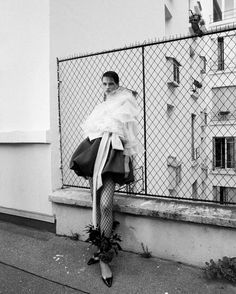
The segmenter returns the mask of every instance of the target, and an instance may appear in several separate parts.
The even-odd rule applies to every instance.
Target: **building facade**
[[[236,51],[235,53],[236,40],[235,31],[230,32],[223,32],[211,38],[211,49],[206,56],[208,60],[208,73],[206,78],[209,82],[210,91],[209,123],[207,129],[207,142],[208,154],[210,154],[209,163],[209,180],[211,184],[213,199],[222,202],[235,202],[236,198],[236,165],[235,158],[236,152],[235,143],[236,127],[235,114],[236,80]],[[204,14],[208,30],[216,30],[223,27],[230,28],[236,23],[236,1],[212,0],[214,1],[202,1]]]

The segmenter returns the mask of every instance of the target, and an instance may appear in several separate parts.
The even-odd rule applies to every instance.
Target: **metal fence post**
[[[147,193],[147,156],[147,142],[146,133],[147,135],[146,128],[146,95],[145,88],[146,90],[145,81],[145,49],[146,48],[142,47],[142,68],[143,86],[143,112],[144,128],[143,133],[144,131],[144,190],[146,195]]]

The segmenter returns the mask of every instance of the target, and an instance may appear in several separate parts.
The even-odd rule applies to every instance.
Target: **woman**
[[[104,72],[102,79],[102,83],[104,91],[104,100],[101,104],[97,105],[93,111],[83,124],[82,127],[86,138],[79,146],[73,155],[70,164],[70,168],[73,169],[78,176],[83,176],[89,179],[92,194],[93,204],[92,217],[94,226],[90,226],[88,231],[90,234],[89,241],[98,246],[98,251],[88,262],[89,265],[100,262],[101,273],[104,283],[111,288],[113,278],[111,270],[108,263],[112,258],[112,248],[116,246],[115,250],[120,247],[117,242],[121,240],[118,237],[114,238],[112,234],[113,230],[113,216],[112,212],[113,204],[113,197],[116,183],[120,185],[131,183],[134,179],[131,158],[141,150],[137,138],[137,120],[139,112],[135,97],[137,93],[119,86],[119,76],[114,71]]]

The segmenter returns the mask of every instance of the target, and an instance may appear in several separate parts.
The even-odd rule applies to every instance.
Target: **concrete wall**
[[[0,53],[1,57],[0,84],[1,91],[0,98],[0,200],[0,212],[7,208],[19,211],[33,212],[48,215],[52,214],[51,206],[48,200],[48,195],[51,190],[50,149],[47,138],[47,131],[50,127],[49,96],[49,0],[10,0],[8,1],[0,1],[0,30],[1,46]]]
[[[118,220],[120,224],[117,231],[121,236],[122,241],[121,245],[123,249],[139,253],[142,252],[141,243],[148,247],[153,256],[179,261],[198,266],[205,266],[205,262],[211,259],[217,260],[225,256],[234,256],[236,248],[236,233],[235,229],[236,221],[236,213],[235,209],[225,207],[184,202],[167,201],[163,199],[140,199],[137,197],[124,197],[116,195],[114,198],[114,219]],[[56,230],[57,234],[71,236],[78,233],[80,240],[86,240],[88,236],[85,231],[85,227],[91,223],[91,202],[90,191],[86,190],[69,188],[53,193],[50,198],[53,203],[53,208],[56,215],[57,223]]]
[[[0,183],[1,190],[0,195],[0,206],[7,207],[19,210],[29,211],[38,213],[51,214],[51,206],[47,197],[51,189],[50,172],[49,174],[50,166],[50,146],[46,144],[2,144],[0,147],[0,160],[1,164]]]
[[[49,4],[48,0],[10,0],[10,1],[0,1],[0,26],[1,48],[1,66],[0,73],[1,77],[0,82],[1,91],[0,100],[1,105],[0,112],[0,131],[21,130],[49,129],[49,65]]]

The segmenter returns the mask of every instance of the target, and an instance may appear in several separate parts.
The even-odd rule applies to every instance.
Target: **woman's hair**
[[[113,79],[116,84],[119,84],[119,77],[117,73],[113,71],[108,71],[104,73],[102,77],[103,80],[103,77],[108,77]]]

